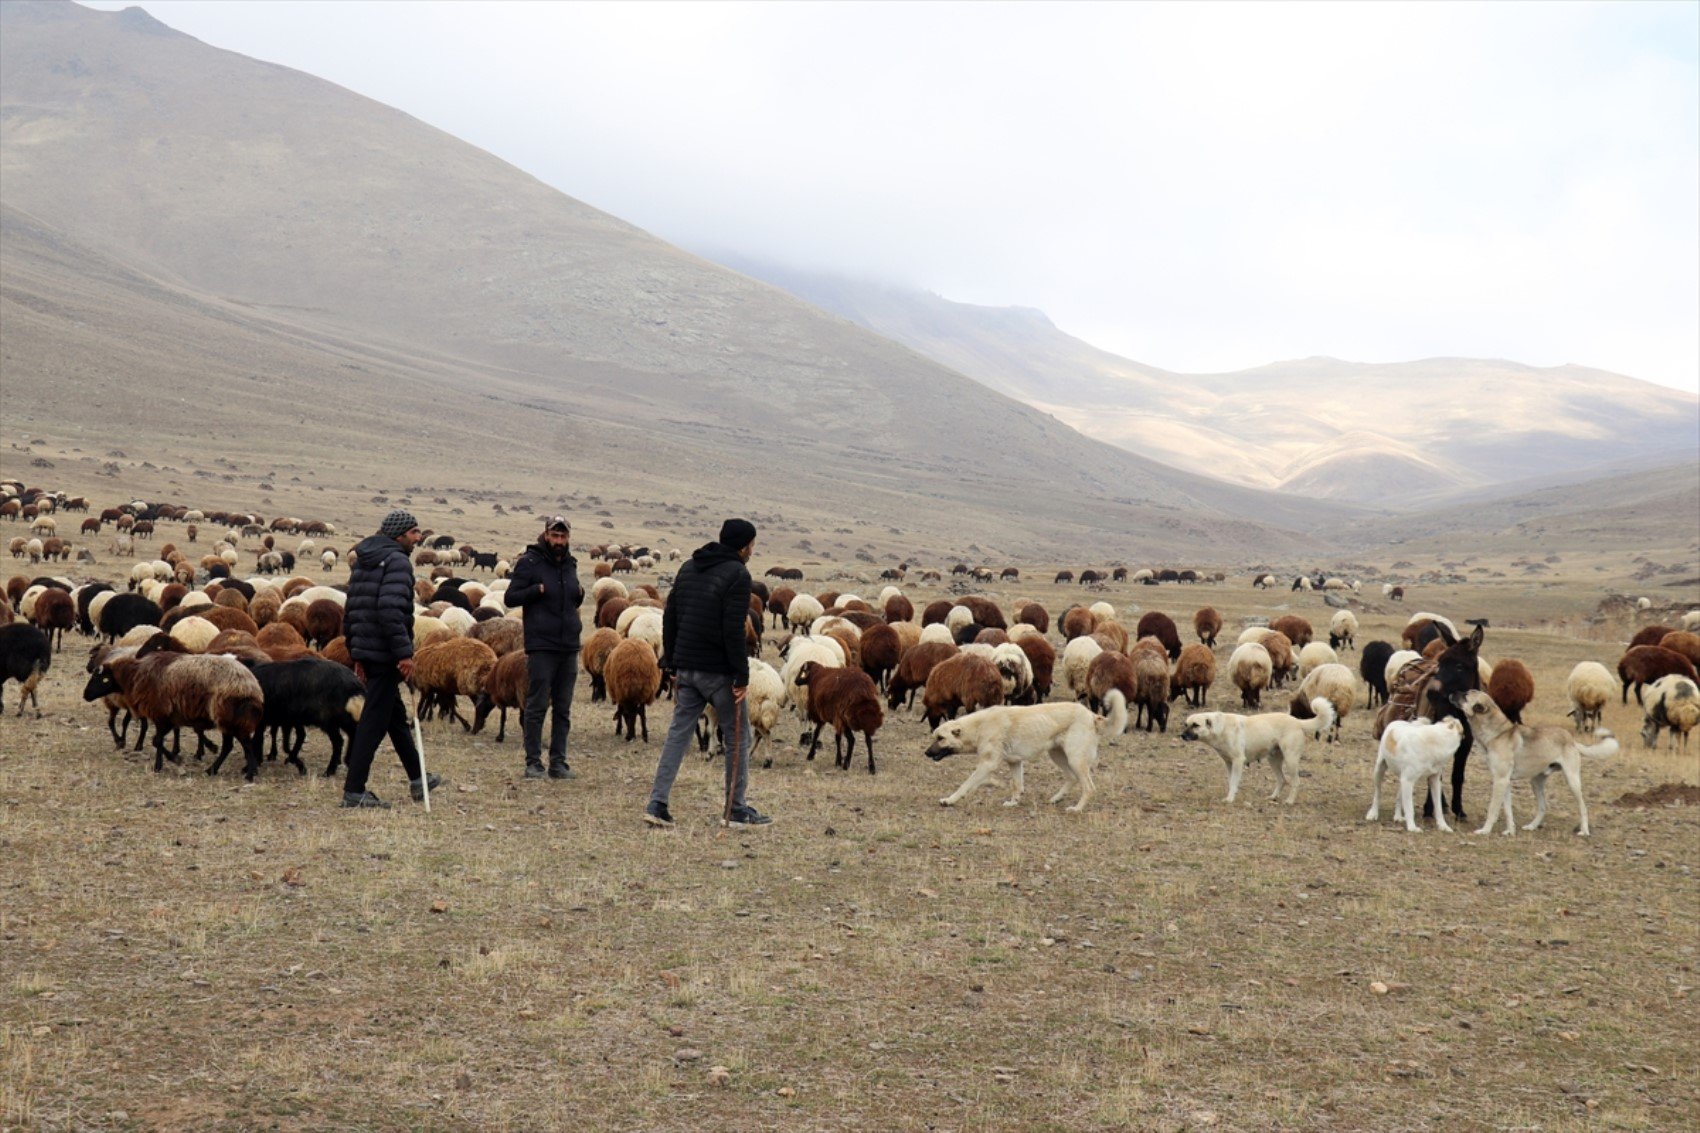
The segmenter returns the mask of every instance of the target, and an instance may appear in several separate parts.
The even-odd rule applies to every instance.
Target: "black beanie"
[[[718,542],[732,550],[740,550],[752,543],[757,533],[755,526],[747,520],[740,518],[732,518],[724,521],[719,532]]]

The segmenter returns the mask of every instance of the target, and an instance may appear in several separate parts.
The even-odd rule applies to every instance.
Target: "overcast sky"
[[[211,44],[313,73],[401,109],[498,155],[566,192],[678,244],[926,288],[958,301],[1042,308],[1063,330],[1138,361],[1183,372],[1224,371],[1317,354],[1371,362],[1449,355],[1591,365],[1694,391],[1700,383],[1700,3],[704,3],[458,3],[145,0],[152,15]]]

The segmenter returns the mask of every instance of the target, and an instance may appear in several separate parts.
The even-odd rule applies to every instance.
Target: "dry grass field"
[[[1296,806],[1268,803],[1269,770],[1256,764],[1232,807],[1215,753],[1169,735],[1130,733],[1104,748],[1098,796],[1081,816],[1045,805],[1058,774],[1034,767],[1023,804],[1006,810],[996,783],[952,811],[937,806],[971,766],[924,759],[925,724],[899,712],[878,736],[879,775],[804,763],[792,743],[752,776],[751,800],[778,820],[763,830],[718,829],[718,768],[690,758],[673,795],[676,831],[649,831],[639,818],[670,707],[655,706],[648,744],[614,741],[610,710],[578,692],[571,783],[524,781],[514,722],[506,745],[438,722],[425,726],[429,765],[449,778],[429,815],[413,804],[387,747],[372,776],[392,812],[340,812],[338,785],[268,764],[254,786],[112,753],[101,711],[80,701],[84,641],[70,641],[42,689],[43,718],[5,716],[0,738],[0,1129],[611,1129],[940,1130],[1245,1129],[1689,1129],[1699,1125],[1700,753],[1644,752],[1634,703],[1607,711],[1625,753],[1583,771],[1595,835],[1577,839],[1569,791],[1555,787],[1547,829],[1506,838],[1367,825],[1370,713],[1352,713],[1339,746],[1312,745]],[[1628,622],[1584,624],[1610,587],[1579,561],[1544,583],[1511,578],[1415,589],[1403,608],[1364,590],[1360,641],[1393,636],[1413,609],[1493,618],[1485,653],[1525,659],[1539,682],[1533,720],[1560,719],[1563,677],[1578,659],[1614,662]],[[1217,587],[1112,588],[1098,598],[1189,617],[1207,602],[1225,612],[1230,643],[1245,616],[1289,609],[1326,622],[1319,596],[1253,591],[1242,578]],[[1037,581],[986,592],[1037,597],[1056,614],[1082,592]],[[1473,828],[1486,810],[1486,767],[1474,759],[1465,800]],[[1527,785],[1517,785],[1519,821],[1533,814]],[[1238,703],[1221,676],[1210,706]],[[308,764],[322,769],[328,747],[315,736]]]

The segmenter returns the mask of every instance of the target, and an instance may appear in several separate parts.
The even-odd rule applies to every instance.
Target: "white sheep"
[[[192,610],[211,607],[215,604],[211,596],[203,591],[196,590],[188,592],[179,603],[179,607],[186,610]]]
[[[953,606],[947,614],[944,624],[953,635],[974,622],[973,611],[966,606]]]
[[[626,635],[629,640],[637,640],[649,645],[659,659],[663,649],[663,619],[660,611],[647,608],[640,608],[643,613],[629,624]]]
[[[338,556],[334,549],[325,549],[320,556],[323,572],[328,572],[334,569],[338,560]]]
[[[629,636],[629,630],[631,626],[638,618],[648,614],[660,614],[653,607],[632,605],[620,612],[614,628],[623,636]]]
[[[1456,626],[1447,617],[1430,612],[1420,611],[1415,613],[1407,620],[1406,629],[1425,619],[1444,626],[1452,634],[1454,641],[1466,635],[1459,633]]]
[[[1088,673],[1091,663],[1103,650],[1102,646],[1089,635],[1075,638],[1064,649],[1061,659],[1063,683],[1076,700],[1084,702],[1089,697]]]
[[[611,577],[604,577],[595,580],[591,588],[592,604],[599,607],[607,600],[611,598],[628,599],[628,592],[623,582]]]
[[[216,625],[207,619],[196,616],[191,616],[180,619],[173,624],[169,632],[170,637],[181,644],[191,653],[203,653],[220,631]]]
[[[1682,616],[1680,622],[1680,628],[1685,631],[1693,631],[1700,628],[1700,609],[1686,611]]]
[[[823,615],[824,607],[813,595],[799,593],[793,597],[786,610],[786,622],[793,632],[808,633],[808,626]]]
[[[1350,610],[1342,609],[1337,611],[1331,616],[1329,633],[1331,645],[1340,650],[1351,650],[1355,644],[1355,635],[1359,627],[1358,619]]]
[[[1113,605],[1106,601],[1098,601],[1090,605],[1089,611],[1100,621],[1116,619],[1116,611]]]
[[[1267,649],[1260,642],[1245,642],[1238,645],[1230,656],[1228,667],[1231,680],[1241,693],[1243,706],[1250,708],[1260,707],[1261,692],[1269,686],[1273,673],[1273,661]]]
[[[1027,697],[1033,686],[1033,674],[1030,660],[1020,646],[1009,641],[993,647],[992,659],[1004,679],[1005,703],[1014,703]]]
[[[472,627],[477,623],[477,619],[468,611],[459,607],[451,606],[440,614],[437,618],[454,633],[458,636],[466,636]]]
[[[928,642],[939,642],[947,644],[954,644],[954,637],[946,624],[935,622],[922,628],[920,634],[919,641],[923,643]]]
[[[1293,698],[1291,707],[1294,715],[1305,719],[1315,714],[1311,703],[1318,698],[1326,699],[1334,708],[1334,718],[1327,731],[1329,743],[1338,740],[1342,723],[1355,704],[1357,691],[1356,675],[1344,665],[1331,663],[1320,665],[1304,678]]]
[[[321,599],[328,599],[335,602],[339,605],[346,606],[347,593],[334,587],[320,585],[308,587],[295,596],[304,599],[309,603]],[[272,585],[268,581],[259,585]]]
[[[1394,652],[1389,658],[1384,669],[1384,681],[1388,689],[1392,689],[1398,673],[1407,665],[1413,662],[1422,660],[1421,654],[1411,650],[1400,650]]]
[[[1569,715],[1573,718],[1577,729],[1591,735],[1593,728],[1600,726],[1603,709],[1618,689],[1618,684],[1612,673],[1601,662],[1583,661],[1575,666],[1567,679],[1566,690],[1570,705]]]
[[[1307,676],[1314,670],[1324,665],[1338,664],[1338,655],[1328,644],[1320,641],[1312,641],[1301,649],[1298,656],[1299,671],[1301,679]]]
[[[1700,723],[1700,688],[1685,675],[1669,674],[1647,685],[1643,693],[1644,721],[1641,736],[1644,747],[1655,748],[1661,728],[1672,732],[1672,750],[1687,751],[1689,733]]]
[[[785,697],[805,731],[805,736],[812,732],[813,724],[808,715],[809,686],[798,684],[796,679],[805,665],[812,661],[831,668],[843,668],[845,660],[841,647],[829,638],[793,638],[787,650],[786,660],[780,675]]]
[[[903,593],[901,589],[894,585],[888,585],[881,590],[878,601],[880,609],[883,609],[886,603],[895,597],[902,597]]]

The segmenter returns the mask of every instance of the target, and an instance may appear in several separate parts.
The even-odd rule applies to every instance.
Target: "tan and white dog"
[[[1227,767],[1229,779],[1226,802],[1235,800],[1246,765],[1250,760],[1267,759],[1276,776],[1276,784],[1269,800],[1278,799],[1290,773],[1292,783],[1285,803],[1291,805],[1295,800],[1299,783],[1298,772],[1307,738],[1318,738],[1333,727],[1337,716],[1333,706],[1326,698],[1318,697],[1311,702],[1314,719],[1301,720],[1287,713],[1265,713],[1249,716],[1220,712],[1199,713],[1187,716],[1181,739],[1205,742],[1219,754]]]
[[[1110,690],[1103,699],[1111,714],[1101,718],[1079,703],[1052,702],[1029,706],[994,706],[939,725],[925,754],[935,762],[957,753],[974,752],[980,760],[966,781],[952,794],[939,800],[942,806],[952,806],[985,783],[1002,765],[1013,769],[1013,794],[1003,805],[1017,806],[1023,793],[1025,763],[1047,753],[1069,779],[1049,800],[1052,804],[1062,801],[1072,784],[1079,787],[1079,799],[1066,810],[1078,814],[1096,790],[1092,774],[1097,763],[1099,741],[1102,734],[1118,735],[1126,729],[1128,716],[1125,697],[1119,690]]]
[[[1389,768],[1399,775],[1399,786],[1393,817],[1396,823],[1403,817],[1408,831],[1421,832],[1414,816],[1414,793],[1416,784],[1424,783],[1431,799],[1437,827],[1445,831],[1451,831],[1445,817],[1442,796],[1442,779],[1453,765],[1454,756],[1463,739],[1464,724],[1453,716],[1435,724],[1424,718],[1413,721],[1398,720],[1389,722],[1381,738],[1374,767],[1374,786],[1371,804],[1365,817],[1368,822],[1379,821],[1382,779]]]
[[[1575,796],[1579,813],[1578,836],[1590,835],[1588,815],[1580,783],[1581,757],[1606,758],[1616,754],[1620,747],[1610,731],[1599,727],[1594,733],[1599,742],[1589,746],[1580,746],[1567,728],[1552,725],[1540,726],[1513,724],[1488,695],[1478,690],[1453,695],[1453,704],[1466,713],[1472,733],[1485,745],[1492,780],[1492,794],[1486,820],[1476,835],[1489,834],[1499,813],[1504,810],[1504,835],[1515,833],[1509,787],[1513,778],[1529,778],[1536,800],[1536,814],[1523,830],[1539,829],[1546,815],[1546,779],[1554,770],[1561,771]]]

